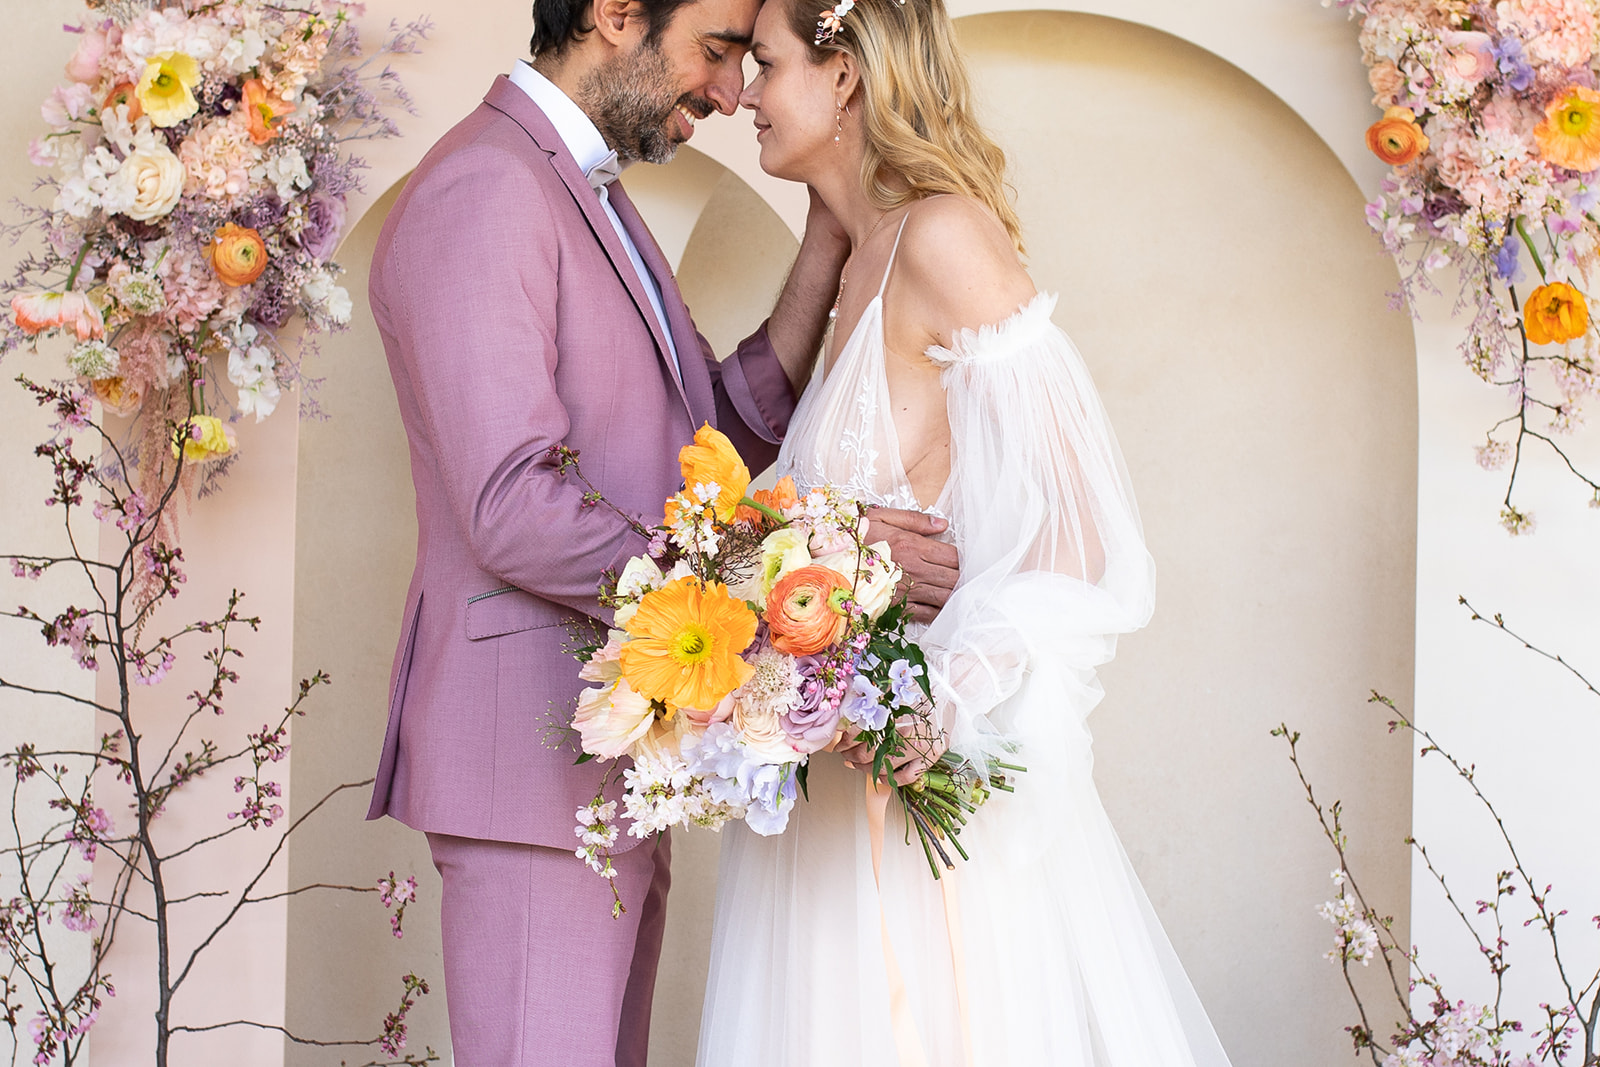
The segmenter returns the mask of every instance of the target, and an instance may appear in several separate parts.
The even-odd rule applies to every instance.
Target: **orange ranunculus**
[[[1578,172],[1588,172],[1600,168],[1600,92],[1580,86],[1572,86],[1560,97],[1552,101],[1546,108],[1545,117],[1535,129],[1534,134],[1542,158],[1561,167]]]
[[[295,111],[295,106],[269,91],[261,80],[252,78],[243,83],[243,105],[248,116],[250,137],[256,145],[265,145],[280,134],[284,116]]]
[[[693,444],[684,447],[680,452],[680,464],[687,494],[694,500],[697,486],[714,484],[717,488],[715,499],[710,503],[719,521],[726,523],[733,519],[738,503],[744,496],[750,481],[750,472],[729,439],[706,423],[696,432]]]
[[[102,104],[102,112],[108,112],[120,105],[126,104],[128,108],[128,121],[135,124],[143,114],[143,107],[137,95],[135,83],[126,81],[119,83],[108,92]]]
[[[722,699],[745,682],[754,671],[740,656],[754,638],[758,619],[745,603],[730,596],[725,586],[685,576],[645,595],[626,627],[631,638],[620,650],[621,673],[634,691],[649,699],[662,701],[671,708],[714,709]]]
[[[1565,282],[1555,282],[1537,287],[1529,296],[1524,306],[1524,324],[1527,338],[1535,344],[1564,343],[1582,336],[1588,330],[1589,318],[1586,302],[1581,292]]]
[[[1430,141],[1415,120],[1415,114],[1411,109],[1400,107],[1389,107],[1383,117],[1367,129],[1366,138],[1368,148],[1384,162],[1392,166],[1400,166],[1410,162],[1427,149]]]
[[[212,242],[205,245],[204,254],[220,281],[231,287],[240,287],[254,282],[266,268],[268,258],[264,243],[256,230],[229,223],[217,231]]]
[[[768,597],[765,618],[769,628],[772,646],[791,655],[807,655],[822,651],[840,638],[848,620],[835,606],[835,592],[850,594],[852,581],[833,569],[815,564],[796,569],[777,582]]]
[[[750,496],[755,502],[780,512],[795,505],[798,499],[796,487],[791,476],[785,476],[777,482],[771,490],[755,490]],[[762,513],[751,507],[740,505],[735,512],[735,520],[758,526],[764,517]]]
[[[85,294],[77,292],[58,293],[46,292],[15,295],[9,304],[16,324],[26,335],[33,336],[50,329],[71,330],[81,342],[101,337],[104,333],[104,321],[100,311]]]

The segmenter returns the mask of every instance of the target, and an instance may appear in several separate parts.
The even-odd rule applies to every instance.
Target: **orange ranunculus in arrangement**
[[[797,489],[791,476],[780,478],[771,490],[755,490],[749,497],[756,502],[779,513],[793,506],[798,502]],[[735,511],[735,521],[757,524],[763,516],[757,509],[741,504]]]
[[[620,648],[621,673],[635,692],[651,700],[660,700],[670,708],[711,709],[750,677],[754,669],[740,657],[754,638],[758,622],[756,614],[742,601],[731,596],[725,586],[685,576],[645,595],[625,627],[631,639]]]
[[[249,79],[243,83],[243,103],[249,122],[249,131],[252,142],[257,145],[264,145],[278,136],[281,132],[284,116],[295,111],[294,105],[268,90],[260,79]]]
[[[848,595],[852,588],[851,581],[839,572],[823,566],[809,565],[792,571],[776,583],[769,594],[765,615],[774,648],[792,655],[809,655],[823,650],[838,640],[845,629],[847,618],[838,607],[838,594]]]
[[[685,486],[692,500],[697,486],[714,484],[717,488],[715,499],[711,503],[719,522],[732,522],[739,502],[744,496],[751,479],[749,470],[728,438],[705,423],[696,433],[693,444],[680,450],[680,465]]]
[[[217,231],[213,240],[205,246],[204,255],[221,282],[231,287],[242,287],[258,279],[267,266],[268,258],[264,242],[256,230],[229,223]]]
[[[1523,309],[1525,330],[1528,340],[1538,344],[1563,343],[1579,338],[1587,331],[1589,323],[1588,309],[1583,294],[1566,282],[1553,282],[1536,288],[1528,297]]]
[[[1544,118],[1533,132],[1542,158],[1561,167],[1578,172],[1589,172],[1600,168],[1600,92],[1580,86],[1573,86],[1547,106]]]
[[[1429,139],[1415,120],[1415,112],[1403,107],[1389,107],[1383,117],[1367,130],[1366,139],[1369,149],[1385,163],[1391,166],[1400,166],[1410,162],[1428,148]]]
[[[136,86],[133,82],[125,81],[119,83],[108,92],[102,103],[102,112],[108,112],[124,104],[128,106],[128,121],[135,124],[144,113],[143,108],[136,91]]]

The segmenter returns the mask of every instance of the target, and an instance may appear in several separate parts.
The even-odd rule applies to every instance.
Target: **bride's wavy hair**
[[[1005,154],[981,128],[973,115],[970,77],[956,43],[953,25],[942,0],[856,0],[829,41],[815,43],[819,21],[837,0],[786,0],[789,27],[806,44],[811,62],[821,64],[833,52],[848,53],[861,73],[860,115],[866,137],[862,177],[867,196],[885,210],[943,192],[968,196],[987,206],[1001,221],[1019,252],[1023,250],[1021,230],[1005,178]]]

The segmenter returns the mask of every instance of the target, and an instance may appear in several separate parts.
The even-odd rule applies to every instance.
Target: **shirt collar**
[[[586,173],[607,156],[611,151],[591,119],[566,93],[524,60],[519,60],[508,77],[544,112],[580,169]]]

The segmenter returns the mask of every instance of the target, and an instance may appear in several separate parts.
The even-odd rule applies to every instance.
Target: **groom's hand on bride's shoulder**
[[[912,618],[921,623],[930,623],[950,597],[959,576],[959,557],[953,545],[933,539],[945,530],[949,524],[943,519],[914,511],[886,508],[868,509],[869,541],[888,541],[892,561],[901,567]]]

